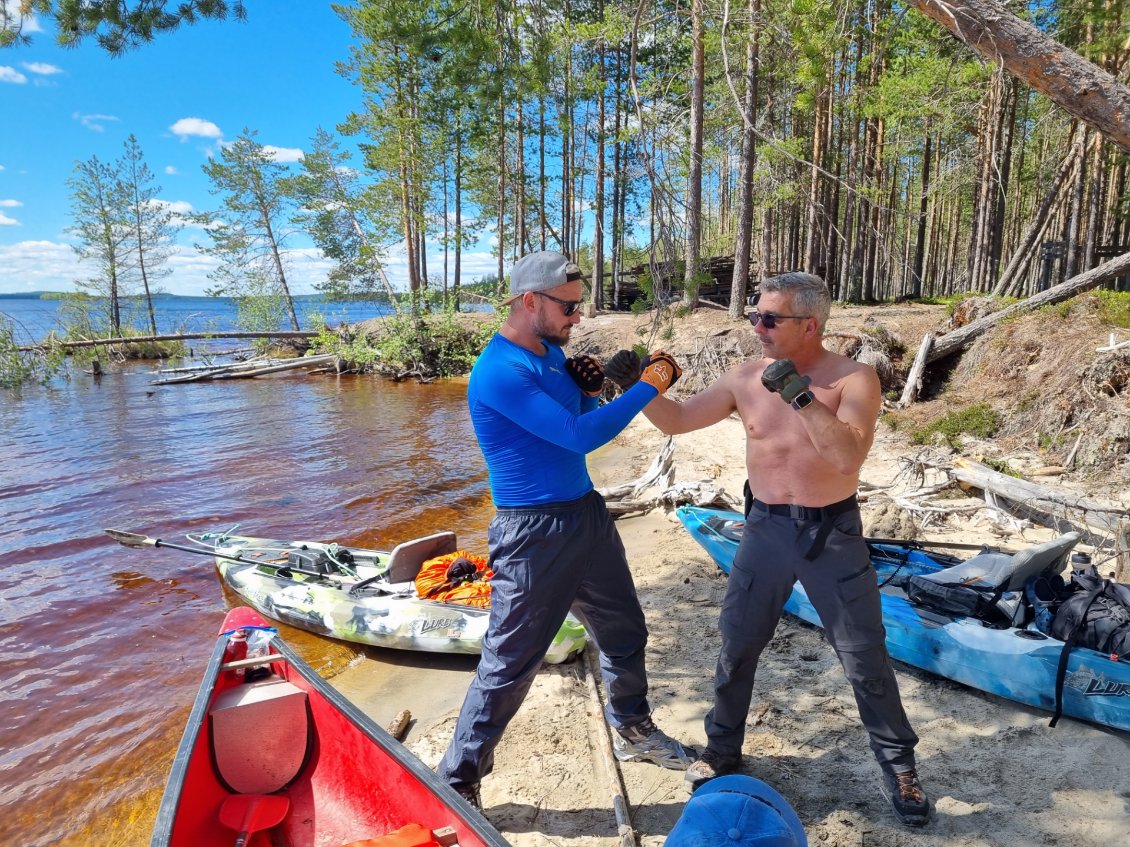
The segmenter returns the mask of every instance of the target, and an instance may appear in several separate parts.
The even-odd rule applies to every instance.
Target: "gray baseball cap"
[[[532,292],[543,292],[582,278],[582,274],[578,266],[571,262],[562,254],[552,251],[540,251],[522,256],[512,267],[510,275],[510,295],[503,305],[510,304],[524,294]]]

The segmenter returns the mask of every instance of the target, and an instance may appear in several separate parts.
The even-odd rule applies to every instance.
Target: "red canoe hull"
[[[289,847],[330,847],[385,836],[413,823],[431,831],[453,831],[460,847],[508,847],[501,835],[476,811],[393,738],[329,686],[274,633],[269,640],[269,671],[223,669],[225,658],[230,659],[229,632],[249,625],[269,629],[269,624],[250,609],[238,609],[229,614],[212,655],[174,763],[158,815],[150,847],[192,847],[234,843],[237,833],[221,820],[220,809],[233,794],[244,801],[255,794],[279,795],[289,800],[288,812],[279,824],[252,835],[249,845],[285,844]]]

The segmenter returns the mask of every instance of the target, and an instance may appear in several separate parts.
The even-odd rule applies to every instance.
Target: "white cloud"
[[[176,167],[170,165],[166,165],[163,172],[167,175],[176,175],[179,173]]]
[[[182,141],[190,137],[221,138],[223,133],[215,123],[199,118],[191,117],[177,120],[170,128],[171,132],[180,137]]]
[[[54,65],[40,62],[22,62],[22,66],[31,73],[47,76],[63,73],[62,69]]]
[[[12,199],[5,199],[0,201],[0,207],[7,208],[11,208],[22,207],[23,203],[20,201]]]
[[[0,82],[16,84],[25,84],[29,81],[26,76],[10,66],[0,65]]]
[[[0,213],[0,226],[19,226],[20,224],[18,220],[9,217],[1,212]]]
[[[0,245],[0,291],[39,290],[72,290],[74,278],[86,275],[78,263],[76,255],[69,245],[50,241],[24,241],[13,244]]]
[[[304,150],[293,148],[282,148],[271,145],[263,145],[263,152],[278,162],[285,163],[302,161],[304,157]]]
[[[104,123],[121,120],[117,116],[109,115],[95,114],[85,115],[75,112],[72,117],[80,122],[83,126],[92,131],[101,132],[105,130]]]
[[[191,203],[182,200],[178,201],[167,201],[158,199],[153,201],[156,204],[162,206],[179,215],[187,215],[193,212],[193,207]]]

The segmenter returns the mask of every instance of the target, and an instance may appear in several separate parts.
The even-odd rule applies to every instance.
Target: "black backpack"
[[[1085,647],[1107,654],[1115,661],[1130,655],[1130,585],[1113,582],[1100,576],[1092,566],[1072,574],[1069,594],[1060,603],[1051,622],[1050,635],[1065,642],[1057,670],[1056,685],[1056,710],[1050,725],[1054,727],[1062,712],[1062,690],[1069,653],[1076,647]]]

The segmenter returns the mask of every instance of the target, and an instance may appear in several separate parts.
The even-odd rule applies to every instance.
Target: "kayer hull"
[[[260,615],[245,607],[229,611],[207,665],[159,807],[150,847],[192,847],[233,843],[246,826],[249,844],[285,844],[292,847],[353,844],[372,838],[403,847],[456,843],[463,847],[507,847],[507,842],[485,819],[400,744],[327,684],[281,640]],[[257,642],[262,654],[239,661],[235,647]],[[250,642],[239,643],[245,633],[253,633]]]
[[[931,554],[909,542],[905,545],[871,544],[872,560],[880,587],[887,648],[892,658],[986,692],[1048,711],[1055,711],[1056,674],[1064,644],[1032,628],[991,628],[974,618],[946,615],[911,602],[903,589],[890,581],[897,571],[899,578],[938,571],[961,562],[953,557]],[[1130,730],[1130,661],[1112,661],[1109,656],[1090,649],[1077,647],[1069,655],[1063,692],[1063,715],[1124,730]],[[737,550],[744,518],[740,513],[685,506],[677,514],[692,536],[727,574]],[[818,627],[821,621],[801,584],[797,582],[784,610]]]
[[[245,536],[206,533],[188,535],[190,539],[230,558],[216,558],[216,565],[225,583],[260,614],[295,627],[336,639],[394,649],[449,653],[478,654],[488,625],[489,609],[418,598],[411,582],[421,562],[413,562],[407,582],[391,582],[390,563],[395,553],[313,542],[275,540]],[[347,552],[352,574],[332,573],[318,576],[302,573],[287,564],[292,553],[308,554],[327,551],[334,556]],[[570,615],[559,630],[545,658],[550,663],[560,663],[583,649],[587,637],[583,626]]]

